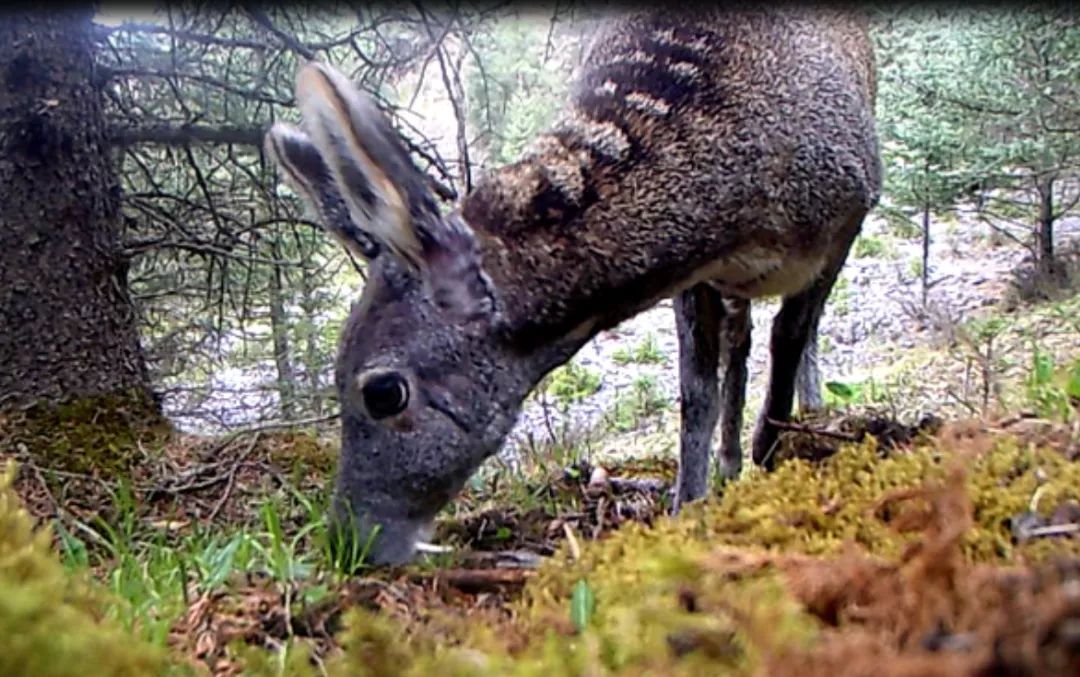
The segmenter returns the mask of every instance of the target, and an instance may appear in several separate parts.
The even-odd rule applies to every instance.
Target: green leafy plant
[[[657,415],[667,410],[670,404],[654,377],[650,375],[642,375],[636,379],[629,391],[624,393],[617,399],[609,416],[613,428],[619,432],[628,432],[639,427],[643,420]]]
[[[569,362],[556,369],[550,374],[545,390],[557,400],[564,407],[582,400],[595,393],[600,389],[602,380],[599,372],[574,362]]]
[[[653,334],[649,333],[632,351],[625,348],[619,348],[613,355],[613,360],[620,365],[624,365],[632,363],[647,364],[667,364],[667,357],[663,352]]]
[[[571,620],[578,632],[584,631],[595,613],[595,595],[585,579],[579,579],[573,587],[571,595]]]
[[[847,405],[851,403],[862,390],[858,386],[836,381],[830,381],[825,383],[826,391],[841,403]]]
[[[888,389],[871,377],[863,381],[850,383],[838,381],[829,381],[825,383],[825,403],[827,407],[836,408],[844,408],[853,406],[884,403],[889,400]]]
[[[1029,403],[1040,417],[1068,420],[1075,415],[1075,408],[1080,402],[1080,359],[1074,361],[1068,369],[1056,370],[1052,355],[1041,350],[1038,345],[1034,345],[1026,386],[1026,394]]]
[[[1073,401],[1080,401],[1080,360],[1076,360],[1071,369],[1066,386],[1066,393]]]
[[[917,278],[922,278],[923,274],[923,263],[921,259],[912,259],[909,263],[909,271],[912,277]]]
[[[841,274],[838,278],[830,294],[827,302],[829,307],[832,312],[841,317],[847,315],[850,311],[850,305],[852,293],[850,287],[850,280]]]
[[[853,256],[856,258],[879,258],[889,256],[894,252],[893,248],[880,237],[871,235],[864,234],[856,238],[853,248]]]

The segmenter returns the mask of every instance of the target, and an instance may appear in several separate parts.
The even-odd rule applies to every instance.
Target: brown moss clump
[[[162,651],[134,639],[101,616],[102,598],[80,580],[67,575],[50,549],[48,530],[34,531],[32,521],[12,487],[14,467],[9,463],[0,479],[0,639],[0,674],[44,677],[93,674],[108,675],[134,675],[169,674]]]
[[[957,465],[944,483],[931,483],[916,490],[896,492],[888,501],[925,501],[926,508],[906,526],[921,533],[896,561],[886,561],[855,551],[827,560],[800,555],[747,556],[743,551],[721,551],[710,556],[703,566],[721,569],[736,579],[748,571],[779,570],[795,598],[824,625],[822,635],[812,648],[776,647],[768,659],[766,673],[779,674],[832,675],[837,674],[944,675],[967,674],[1080,674],[1080,649],[1073,629],[1080,620],[1080,559],[1064,560],[1032,570],[969,563],[963,556],[960,544],[971,523],[971,507],[964,484],[964,472]]]
[[[78,398],[54,404],[39,403],[25,409],[0,413],[0,447],[8,453],[23,454],[39,466],[81,474],[101,473],[111,477],[129,474],[131,469],[142,460],[142,450],[161,447],[173,430],[154,402],[146,394],[135,393]]]

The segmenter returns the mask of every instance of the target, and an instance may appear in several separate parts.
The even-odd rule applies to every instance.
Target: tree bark
[[[930,231],[931,221],[931,207],[928,199],[924,204],[922,218],[922,239],[921,262],[921,299],[922,307],[926,310],[928,298],[929,276],[929,268],[931,235]]]
[[[277,387],[281,415],[287,420],[293,418],[296,396],[296,378],[293,366],[292,351],[288,334],[288,319],[286,313],[281,267],[274,265],[269,277],[271,332],[277,376]],[[279,258],[280,254],[275,246],[273,256]]]
[[[1053,178],[1038,181],[1039,211],[1038,236],[1038,269],[1041,277],[1045,280],[1053,280],[1056,275],[1056,267],[1053,238],[1055,216],[1053,209]]]
[[[150,399],[149,379],[126,283],[127,262],[119,250],[118,181],[108,156],[100,92],[95,87],[91,10],[66,8],[30,13],[5,12],[0,18],[0,409],[35,403],[54,403],[74,398],[126,394]]]
[[[925,188],[922,218],[922,241],[921,262],[922,262],[920,279],[921,283],[921,301],[923,309],[927,308],[929,274],[931,209],[930,180],[930,161],[927,157],[924,167]]]
[[[300,285],[301,297],[299,303],[306,325],[303,337],[304,345],[304,362],[307,384],[311,394],[311,410],[314,415],[321,415],[323,411],[323,396],[321,390],[320,366],[318,338],[318,304],[316,296],[317,291],[312,284],[311,276],[301,274]]]

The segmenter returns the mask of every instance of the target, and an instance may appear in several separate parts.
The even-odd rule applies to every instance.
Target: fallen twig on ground
[[[508,587],[515,588],[523,586],[528,579],[534,576],[535,572],[530,569],[446,569],[438,572],[433,578],[437,585],[446,585],[468,593],[487,592],[496,592]],[[425,577],[417,575],[411,579],[415,582],[421,582]]]
[[[848,433],[840,431],[833,431],[822,429],[812,427],[808,425],[768,418],[768,423],[781,430],[824,436],[854,442],[858,442],[863,439],[863,435]]]
[[[251,441],[247,447],[232,464],[227,474],[227,482],[226,487],[221,496],[214,506],[207,518],[207,521],[213,521],[229,498],[235,485],[236,477],[238,471],[256,447],[261,436],[261,432],[256,432],[252,437]]]

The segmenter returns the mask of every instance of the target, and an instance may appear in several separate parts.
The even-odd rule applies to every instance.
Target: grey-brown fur
[[[677,296],[683,424],[677,505],[706,493],[711,435],[722,420],[721,472],[733,477],[742,462],[738,443],[749,346],[748,300],[765,294],[785,297],[773,326],[771,386],[754,441],[753,460],[767,465],[776,430],[764,420],[790,416],[797,370],[824,303],[865,215],[879,199],[880,172],[873,118],[873,55],[860,19],[817,9],[767,9],[739,14],[717,10],[676,16],[670,11],[615,20],[597,41],[564,115],[525,157],[483,179],[455,213],[443,218],[432,212],[419,173],[404,157],[402,145],[338,77],[323,67],[307,66],[299,77],[298,94],[308,131],[274,129],[267,148],[338,236],[360,229],[382,251],[372,258],[368,284],[344,331],[337,372],[343,415],[343,446],[337,488],[340,509],[352,511],[361,535],[381,525],[374,551],[375,562],[407,560],[427,523],[486,458],[498,450],[520,411],[521,402],[543,375],[571,357],[591,337],[669,296]],[[345,195],[347,224],[333,223],[343,217],[333,194]],[[726,373],[722,394],[715,373],[721,365]],[[311,162],[313,147],[326,165]]]

